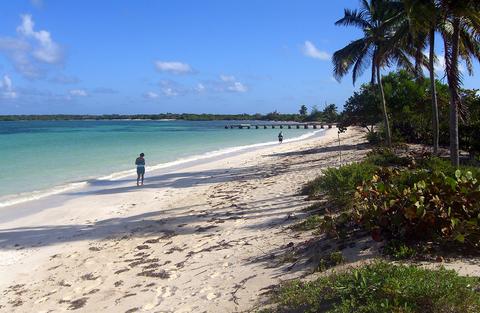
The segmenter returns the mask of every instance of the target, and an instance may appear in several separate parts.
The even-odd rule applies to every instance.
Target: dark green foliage
[[[346,102],[340,120],[340,124],[345,127],[353,125],[364,127],[371,133],[373,130],[374,126],[382,120],[380,106],[380,100],[378,96],[378,88],[369,84],[365,84],[361,86],[359,91],[354,93]]]
[[[339,116],[336,105],[334,104],[329,104],[331,105],[326,105],[324,109],[320,111],[317,106],[313,106],[310,115],[309,115],[305,117],[305,121],[320,121],[328,123],[333,123],[338,121],[339,117]]]
[[[441,172],[448,176],[454,177],[457,168],[451,164],[448,160],[436,157],[431,156],[422,158],[416,160],[416,169],[423,169],[429,173],[432,172],[437,173]],[[480,177],[480,167],[468,166],[462,166],[459,168],[463,171],[468,171],[472,172],[473,176]],[[413,173],[410,172],[407,174],[413,177]],[[415,173],[416,177],[419,177],[420,173]],[[423,175],[423,177],[427,177],[427,175]]]
[[[369,152],[365,161],[366,162],[373,164],[377,166],[406,166],[410,165],[412,161],[411,158],[398,156],[392,149],[386,148],[377,148]]]
[[[384,254],[389,256],[395,260],[398,260],[409,259],[416,255],[416,250],[413,248],[407,245],[401,241],[397,240],[393,239],[395,240],[390,240],[385,246],[383,249]]]
[[[111,120],[134,119],[144,119],[155,120],[170,119],[181,120],[202,121],[225,120],[259,120],[292,121],[301,121],[302,117],[297,114],[282,114],[275,111],[265,115],[259,114],[196,114],[184,113],[180,114],[174,113],[148,114],[122,115],[122,114],[90,115],[65,115],[61,114],[51,115],[0,115],[0,121],[38,120]]]
[[[321,258],[315,270],[316,271],[321,272],[326,270],[337,265],[339,265],[345,262],[345,259],[341,251],[333,251],[328,256]]]
[[[327,105],[322,112],[323,117],[324,117],[323,121],[330,123],[336,122],[338,119],[338,115],[337,108],[335,104],[329,104],[331,105]]]
[[[369,131],[366,136],[367,141],[371,144],[374,145],[379,145],[381,144],[383,140],[381,135],[379,132],[373,131]]]
[[[322,223],[323,219],[321,216],[317,215],[311,215],[305,220],[299,223],[294,225],[292,228],[296,230],[310,230],[314,229],[320,225]]]
[[[308,114],[308,110],[306,106],[307,105],[302,105],[300,108],[299,113],[302,117],[303,118]]]
[[[390,73],[383,78],[386,102],[388,106],[389,116],[392,126],[392,140],[414,143],[431,144],[433,135],[432,130],[432,121],[430,83],[429,79],[418,79],[404,70]],[[346,102],[340,120],[340,125],[347,127],[351,125],[366,127],[369,132],[366,139],[373,144],[378,144],[383,140],[381,130],[375,128],[376,134],[372,133],[375,127],[381,120],[380,109],[380,101],[376,89],[369,84],[363,84],[359,91],[354,93]],[[459,133],[460,141],[460,148],[469,152],[471,159],[479,163],[478,156],[480,152],[480,105],[480,96],[477,90],[460,89],[460,95],[462,103],[460,110]],[[448,86],[436,80],[436,86],[439,114],[440,145],[449,146],[449,104],[450,96]]]
[[[374,234],[380,231],[385,238],[396,238],[406,240],[432,240],[444,243],[457,242],[469,247],[478,248],[480,244],[480,183],[471,171],[456,170],[454,177],[446,175],[442,172],[410,171],[406,170],[402,172],[386,168],[379,170],[373,178],[359,187],[355,195],[354,212],[357,220]]]
[[[330,168],[324,171],[323,175],[308,183],[306,185],[303,189],[303,194],[308,195],[310,199],[314,199],[324,194],[331,203],[339,207],[350,207],[356,187],[362,183],[363,181],[371,179],[371,178],[377,167],[369,163],[353,163],[336,168]]]
[[[419,313],[459,312],[466,313],[480,312],[480,294],[477,290],[480,286],[479,278],[457,276],[456,272],[443,269],[437,270],[430,270],[409,266],[398,266],[383,262],[372,264],[343,273],[333,274],[327,277],[322,277],[314,281],[305,283],[296,280],[285,284],[274,297],[274,301],[278,306],[269,312],[313,312],[345,313],[349,312],[368,313],[402,312]]]
[[[465,125],[461,125],[459,130],[460,134],[460,144],[465,150],[469,152],[472,161],[480,161],[478,158],[480,154],[480,117],[479,120],[470,123]]]

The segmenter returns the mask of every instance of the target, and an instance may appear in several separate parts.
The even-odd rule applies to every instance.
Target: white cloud
[[[35,25],[31,15],[21,15],[21,23],[17,28],[18,37],[0,37],[0,49],[12,63],[16,70],[25,77],[31,79],[37,79],[45,76],[46,68],[41,66],[43,64],[59,64],[63,62],[64,58],[63,49],[52,38],[50,33],[44,30],[36,31],[34,28]]]
[[[183,86],[176,82],[171,80],[161,80],[160,83],[160,91],[162,95],[169,97],[174,97],[179,95],[183,95],[187,93],[187,91]]]
[[[73,89],[69,91],[69,94],[72,96],[83,97],[88,96],[88,94],[85,90],[81,89]]]
[[[318,50],[313,43],[309,41],[305,41],[304,45],[302,47],[302,51],[305,56],[322,60],[328,60],[330,59],[330,55],[326,52]]]
[[[238,92],[242,93],[247,91],[247,87],[240,82],[234,82],[233,85],[229,85],[227,88],[227,90],[234,92]]]
[[[243,93],[249,91],[246,85],[238,80],[235,76],[222,74],[217,80],[210,80],[204,81],[195,88],[197,92],[209,90],[217,92],[236,92]]]
[[[232,92],[238,92],[242,93],[247,91],[247,87],[242,83],[237,80],[234,76],[230,75],[220,75],[220,80],[224,83],[221,85],[221,89]]]
[[[184,63],[176,61],[164,62],[166,61],[156,61],[155,64],[156,69],[161,72],[169,72],[175,74],[184,74],[191,73],[194,71],[193,70],[189,64]]]
[[[27,14],[21,16],[22,21],[21,25],[17,27],[17,32],[26,37],[34,39],[36,41],[37,45],[32,52],[33,57],[42,62],[51,64],[60,63],[63,59],[63,55],[62,50],[58,44],[53,41],[49,32],[44,30],[37,31],[33,30],[35,25],[31,15]]]
[[[8,99],[12,99],[17,98],[18,94],[14,91],[11,79],[10,78],[8,75],[4,75],[2,79],[0,80],[0,84],[1,96],[4,98]]]
[[[172,97],[180,95],[179,94],[179,92],[170,87],[165,87],[161,89],[162,94],[168,97]]]
[[[144,96],[145,98],[150,99],[155,99],[159,97],[159,95],[157,93],[150,91],[144,94]]]

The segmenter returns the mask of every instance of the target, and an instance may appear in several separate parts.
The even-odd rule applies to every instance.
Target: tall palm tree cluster
[[[459,166],[459,143],[458,126],[459,112],[467,112],[461,103],[460,90],[462,76],[459,70],[459,62],[464,61],[469,74],[473,74],[473,59],[480,60],[480,0],[361,0],[360,8],[355,10],[345,9],[343,17],[337,21],[335,25],[359,27],[363,32],[363,37],[353,41],[343,48],[335,52],[332,58],[335,77],[339,80],[351,71],[354,85],[357,79],[368,68],[372,69],[370,83],[378,85],[381,101],[386,145],[391,147],[391,134],[387,106],[383,90],[381,69],[394,66],[405,69],[420,78],[423,76],[423,69],[428,70],[431,83],[433,144],[434,153],[438,153],[439,137],[439,126],[438,107],[435,86],[435,74],[434,65],[437,59],[435,48],[435,35],[442,39],[444,50],[445,71],[450,93],[450,113],[449,124],[451,161],[455,166]]]

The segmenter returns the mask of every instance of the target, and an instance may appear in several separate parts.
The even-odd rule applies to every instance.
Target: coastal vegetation
[[[460,61],[465,65],[467,73],[472,74],[472,62],[480,59],[480,6],[478,1],[362,0],[358,10],[345,9],[344,16],[335,24],[358,27],[364,35],[333,54],[334,76],[339,80],[351,71],[354,84],[367,68],[371,70],[369,83],[364,84],[347,101],[339,118],[339,134],[352,125],[365,128],[370,151],[363,160],[324,170],[322,175],[306,183],[302,191],[309,201],[319,201],[308,207],[309,216],[291,228],[298,231],[310,231],[321,240],[336,240],[342,242],[365,236],[378,243],[379,261],[337,272],[322,273],[319,278],[309,282],[296,280],[284,283],[273,295],[273,307],[266,312],[476,312],[480,309],[480,278],[461,277],[455,271],[425,269],[391,262],[409,260],[443,262],[444,257],[478,257],[480,249],[480,97],[478,90],[462,88],[462,74],[459,69]],[[446,79],[436,79],[435,63],[440,57],[435,50],[435,36],[443,40]],[[337,265],[322,258],[315,271],[322,272]],[[385,68],[396,68],[385,76],[380,73]]]
[[[420,81],[423,77],[423,68],[428,68],[430,75],[430,88],[433,116],[432,120],[434,139],[433,143],[435,153],[438,149],[438,116],[434,74],[434,42],[436,31],[442,37],[444,45],[445,72],[448,84],[449,100],[449,133],[450,159],[454,165],[459,165],[459,111],[464,110],[461,94],[461,74],[459,70],[459,61],[464,60],[468,73],[473,74],[472,61],[480,58],[479,38],[480,28],[480,5],[478,1],[468,0],[454,1],[450,0],[426,1],[405,0],[401,1],[385,0],[362,0],[360,10],[345,9],[344,17],[337,21],[335,25],[354,26],[363,30],[363,36],[333,54],[334,75],[339,80],[351,70],[353,82],[371,65],[371,86],[377,85],[383,123],[384,141],[389,148],[392,144],[389,116],[381,72],[381,68],[394,66],[404,69],[413,74]],[[430,46],[429,57],[423,54],[428,42]]]
[[[317,106],[313,106],[310,114],[308,114],[308,108],[303,104],[298,114],[290,114],[280,113],[276,111],[265,114],[205,114],[183,113],[179,114],[175,113],[145,114],[114,114],[92,115],[85,114],[81,115],[60,114],[50,115],[0,115],[0,121],[25,121],[38,120],[42,121],[63,120],[177,120],[200,121],[232,120],[245,121],[287,121],[291,122],[316,121],[320,121],[332,123],[337,121],[339,114],[335,104],[325,105],[324,110],[319,110]]]
[[[437,270],[428,270],[406,265],[394,265],[384,262],[379,262],[354,269],[341,273],[337,273],[308,282],[302,282],[298,280],[291,281],[281,286],[275,296],[278,306],[271,309],[266,309],[260,312],[364,312],[374,313],[393,312],[460,312],[471,313],[480,311],[480,297],[477,290],[480,286],[480,278],[462,277],[454,272],[443,269]]]

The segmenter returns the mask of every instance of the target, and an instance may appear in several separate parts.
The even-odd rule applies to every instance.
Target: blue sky
[[[77,114],[182,112],[207,113],[266,113],[275,110],[282,112],[296,112],[301,104],[322,108],[326,103],[336,103],[341,109],[345,101],[360,84],[368,79],[368,72],[354,87],[350,77],[345,77],[340,84],[332,78],[331,54],[360,36],[361,32],[353,28],[337,27],[333,23],[343,15],[343,8],[358,8],[358,0],[314,1],[221,1],[146,1],[81,0],[76,1],[46,0],[1,1],[0,20],[0,114],[45,114],[66,113]],[[480,87],[479,78],[465,76],[464,85],[470,88]]]

